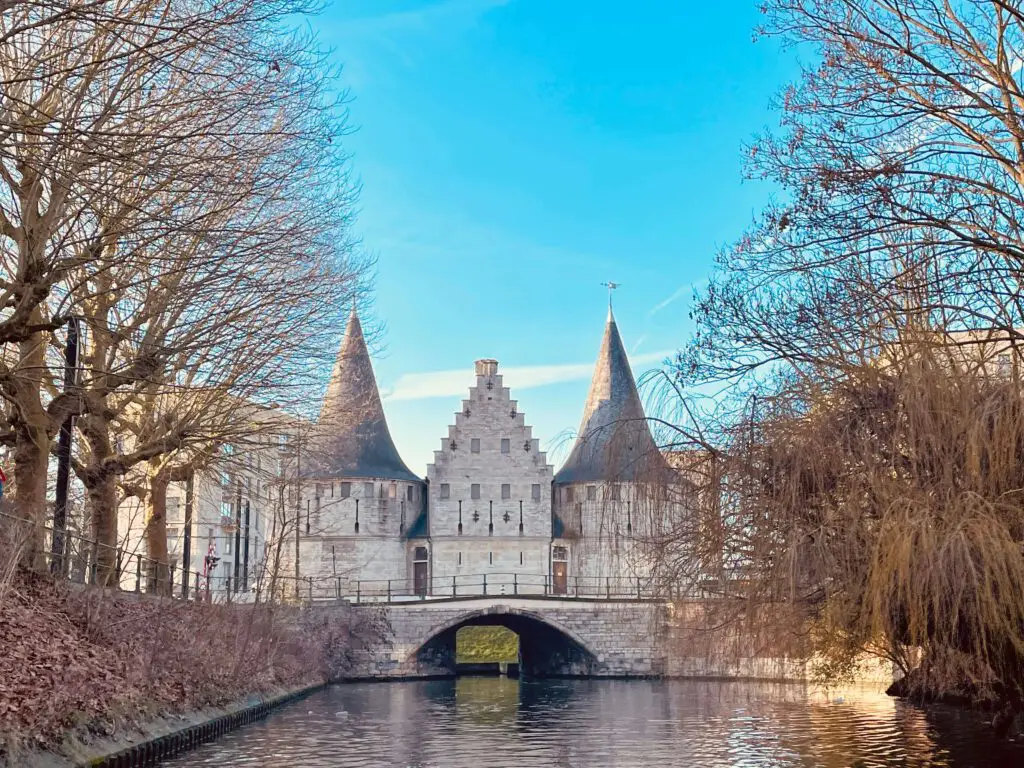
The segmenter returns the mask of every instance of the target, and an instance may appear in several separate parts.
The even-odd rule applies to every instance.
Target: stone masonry
[[[534,597],[476,597],[457,600],[429,600],[364,606],[365,611],[385,610],[391,628],[389,642],[364,655],[356,676],[381,679],[454,675],[456,634],[459,627],[484,624],[505,626],[519,634],[522,669],[524,676],[647,677],[693,677],[806,680],[810,670],[803,660],[784,656],[730,633],[728,638],[707,626],[699,603],[669,603],[658,601],[560,599]]]

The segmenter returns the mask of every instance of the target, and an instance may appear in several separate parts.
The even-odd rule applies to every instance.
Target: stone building
[[[251,410],[252,419],[266,421],[266,435],[246,439],[243,445],[223,444],[219,458],[206,468],[193,472],[189,480],[171,482],[167,488],[165,516],[169,560],[176,592],[180,592],[182,579],[187,577],[190,594],[196,588],[216,599],[252,600],[257,590],[268,587],[268,573],[273,561],[271,546],[287,529],[283,522],[294,520],[287,493],[295,452],[312,425],[270,409],[241,405]],[[145,507],[141,498],[127,497],[118,508],[122,589],[134,589],[137,581],[146,590]]]
[[[552,535],[551,498],[552,469],[517,404],[504,384],[496,361],[488,359],[476,361],[476,380],[434,458],[428,469],[428,520],[419,540],[428,551],[432,593],[482,591],[485,576],[490,578],[494,590],[541,592],[545,591]]]
[[[312,596],[433,595],[539,593],[633,593],[646,587],[656,574],[646,546],[683,508],[663,492],[676,479],[652,438],[614,317],[609,314],[577,440],[564,466],[555,474],[494,360],[476,361],[475,380],[433,458],[424,481],[411,472],[402,460],[390,436],[359,319],[352,310],[324,401],[315,439],[301,482],[298,504],[307,517],[299,529],[299,572]]]

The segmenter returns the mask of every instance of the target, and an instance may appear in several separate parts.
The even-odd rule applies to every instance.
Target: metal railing
[[[626,576],[558,577],[546,574],[492,573],[462,574],[424,579],[356,580],[350,583],[355,593],[343,596],[358,602],[398,602],[507,596],[599,600],[670,600],[676,597],[676,587],[672,583],[639,576]]]
[[[252,563],[248,572],[233,580],[233,574],[218,575],[197,569],[184,570],[173,561],[164,563],[137,552],[127,552],[124,547],[113,547],[69,530],[59,533],[55,547],[52,527],[46,524],[43,528],[45,542],[41,553],[51,574],[74,583],[117,588],[121,591],[138,593],[149,592],[186,600],[201,600],[217,602],[249,602],[312,597],[312,580],[282,575],[270,577],[259,562]],[[0,529],[5,528],[16,539],[23,538],[37,523],[0,511]]]

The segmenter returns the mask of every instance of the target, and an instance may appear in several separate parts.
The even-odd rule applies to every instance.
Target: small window
[[[597,490],[596,486],[592,485],[588,485],[586,488],[586,497],[588,501],[592,501],[596,500],[597,496]]]
[[[428,558],[428,552],[427,547],[423,546],[416,546],[414,553],[414,560],[418,562],[425,562]]]
[[[471,438],[471,453],[480,453],[480,438]]]
[[[501,447],[500,449],[502,454],[510,454],[510,438],[502,438],[500,443]]]
[[[450,485],[447,483],[443,483],[440,485],[439,498],[443,500],[450,498]]]
[[[414,500],[414,486],[408,485],[406,493],[406,500],[410,502]]]
[[[347,482],[342,482],[340,485],[340,494],[341,498],[349,498],[351,494],[351,483]]]
[[[372,482],[364,483],[364,498],[372,499],[374,496],[374,485]]]
[[[232,553],[233,535],[227,535],[225,543],[225,555],[231,555]]]
[[[511,491],[510,484],[502,484],[501,489],[501,497],[503,500],[507,500],[511,498]]]
[[[462,553],[460,550],[458,553],[457,561],[457,565],[461,566],[462,564]]]
[[[573,502],[573,487],[568,485],[565,489],[565,496],[564,500],[567,502]]]
[[[553,559],[557,561],[567,561],[567,548],[564,546],[554,546],[553,549]]]
[[[520,555],[520,565],[523,565],[524,563],[524,554],[521,550]]]
[[[621,490],[619,485],[613,485],[610,490],[611,490],[611,499],[614,501],[621,501]]]
[[[541,498],[541,488],[540,484],[533,484],[531,488],[531,496],[534,501],[539,501]]]
[[[493,565],[493,552],[489,552],[489,564],[492,565]]]
[[[471,484],[471,499],[475,500],[479,500],[481,497],[480,484]]]
[[[397,498],[397,485],[394,483],[390,483],[388,490],[388,498],[393,499]]]

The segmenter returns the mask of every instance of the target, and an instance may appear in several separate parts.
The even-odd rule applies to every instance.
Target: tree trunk
[[[21,423],[18,427],[13,454],[14,468],[14,515],[21,521],[16,524],[22,527],[17,540],[21,546],[20,563],[25,567],[43,573],[47,568],[45,548],[46,497],[49,439],[45,428]]]
[[[145,505],[145,539],[149,561],[147,565],[147,591],[167,596],[171,595],[171,589],[167,540],[166,511],[166,494],[169,482],[169,474],[157,468],[155,464],[151,462],[148,477],[148,488]]]
[[[95,583],[101,586],[117,586],[117,547],[118,543],[117,490],[114,474],[106,472],[87,473],[85,482],[95,543]]]
[[[26,528],[18,539],[23,542],[20,560],[22,566],[41,572],[46,570],[45,539],[47,471],[51,440],[48,431],[50,420],[40,400],[43,372],[46,368],[45,350],[47,341],[37,332],[20,343],[18,349],[18,361],[15,373],[5,384],[8,396],[13,401],[15,442],[13,454],[15,487],[14,492],[14,514],[27,523],[19,523]],[[39,317],[36,310],[32,318]]]

